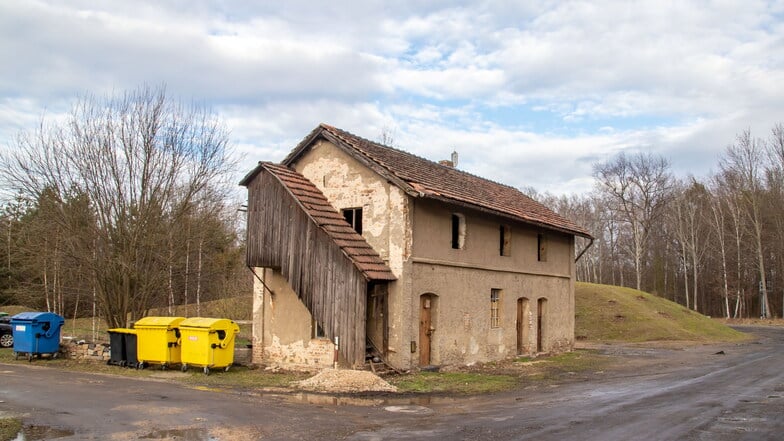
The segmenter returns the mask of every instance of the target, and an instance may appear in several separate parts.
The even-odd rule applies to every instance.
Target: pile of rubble
[[[314,376],[305,380],[296,383],[295,385],[303,390],[323,392],[348,393],[355,392],[397,392],[396,388],[376,375],[368,371],[326,369]]]

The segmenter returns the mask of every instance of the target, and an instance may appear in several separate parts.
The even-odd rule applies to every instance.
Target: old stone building
[[[254,359],[255,363],[331,366],[337,341],[340,365],[355,368],[364,363],[368,349],[398,369],[491,361],[521,354],[570,350],[574,343],[575,236],[590,238],[590,233],[512,188],[458,170],[450,160],[438,164],[323,124],[317,127],[279,164],[261,163],[240,182],[248,189],[247,262],[256,275],[254,306]]]

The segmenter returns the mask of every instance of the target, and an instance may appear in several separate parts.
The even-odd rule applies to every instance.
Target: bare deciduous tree
[[[770,318],[770,311],[767,285],[768,281],[765,264],[762,209],[763,197],[762,176],[764,165],[764,147],[762,141],[752,137],[749,129],[737,136],[736,142],[728,147],[720,163],[721,170],[726,174],[736,177],[732,182],[736,187],[732,190],[741,197],[746,218],[748,227],[754,239],[761,297],[761,315]]]
[[[693,178],[689,184],[680,184],[675,192],[672,209],[673,219],[676,226],[676,235],[681,245],[681,251],[685,269],[691,266],[692,272],[692,284],[693,292],[691,306],[695,311],[699,310],[698,303],[699,276],[702,260],[707,250],[708,236],[708,224],[704,221],[708,217],[709,203],[710,205],[709,194],[704,186]],[[688,277],[684,275],[687,308],[689,306]]]
[[[42,123],[35,132],[20,135],[12,149],[3,154],[0,173],[7,186],[35,200],[49,189],[62,201],[68,193],[84,195],[90,212],[74,214],[62,209],[57,212],[56,222],[70,239],[71,252],[80,267],[88,269],[94,282],[99,305],[110,326],[123,326],[142,315],[154,297],[166,298],[172,252],[168,248],[173,232],[180,231],[180,220],[211,193],[230,186],[225,183],[230,167],[227,132],[212,112],[198,106],[186,106],[167,98],[164,88],[145,88],[105,98],[86,96],[76,103],[65,122],[50,124]],[[89,234],[80,234],[84,228],[89,228]]]
[[[610,203],[610,209],[614,211],[618,220],[627,224],[631,235],[630,249],[634,262],[637,289],[641,289],[642,271],[650,233],[654,223],[663,215],[663,209],[667,202],[671,184],[668,161],[664,157],[641,153],[631,156],[622,153],[604,163],[595,165],[594,174],[600,192],[606,194]]]

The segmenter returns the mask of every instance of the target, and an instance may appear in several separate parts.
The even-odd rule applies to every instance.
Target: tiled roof
[[[289,165],[302,153],[311,142],[319,136],[323,136],[345,150],[351,155],[406,191],[413,196],[438,199],[511,218],[532,224],[590,238],[590,232],[558,214],[514,188],[473,175],[449,166],[441,165],[403,151],[379,144],[325,124],[321,124],[302,141],[282,163]]]
[[[258,167],[265,169],[281,182],[303,207],[311,219],[342,249],[344,253],[364,275],[367,280],[396,280],[395,276],[373,248],[346,221],[329,203],[321,191],[305,177],[297,172],[282,165],[266,162],[261,162]]]

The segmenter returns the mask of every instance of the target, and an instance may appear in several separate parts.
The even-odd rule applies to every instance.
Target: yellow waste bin
[[[182,372],[186,371],[189,365],[202,367],[205,374],[209,374],[211,368],[223,368],[226,372],[232,364],[234,359],[234,343],[236,334],[239,333],[239,325],[228,319],[223,319],[196,317],[183,320],[179,326],[182,344],[181,353]]]
[[[162,369],[166,369],[167,366],[180,363],[181,359],[180,332],[177,326],[186,319],[182,317],[151,317],[140,318],[134,325],[137,335],[137,368],[142,369],[150,364],[160,364]]]

